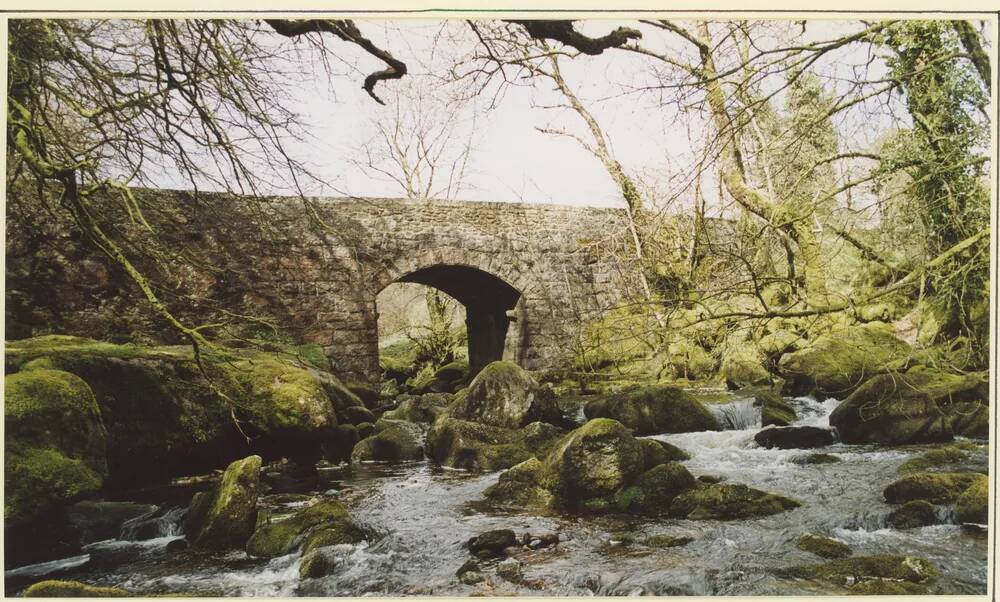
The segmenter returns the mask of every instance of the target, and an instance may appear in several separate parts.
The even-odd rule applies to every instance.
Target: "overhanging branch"
[[[277,33],[286,37],[293,38],[311,33],[330,33],[344,41],[356,44],[370,54],[386,63],[387,68],[370,74],[365,78],[363,87],[372,98],[380,104],[386,104],[373,92],[377,83],[384,80],[401,79],[407,72],[407,66],[387,51],[378,47],[363,35],[352,20],[317,19],[305,20],[290,20],[268,19],[264,21]]]

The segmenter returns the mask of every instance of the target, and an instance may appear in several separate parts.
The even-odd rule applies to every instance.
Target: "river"
[[[807,595],[844,593],[845,589],[829,583],[776,578],[772,569],[822,561],[794,547],[795,539],[807,532],[833,537],[847,543],[856,555],[887,553],[920,556],[931,560],[941,572],[930,593],[985,594],[987,577],[987,539],[985,531],[949,523],[901,531],[886,527],[890,507],[882,500],[882,488],[898,478],[898,466],[930,448],[918,446],[894,448],[837,444],[818,450],[841,458],[837,463],[804,465],[794,461],[811,451],[762,449],[753,442],[760,416],[749,400],[730,395],[727,403],[712,405],[717,415],[730,425],[729,430],[655,436],[687,450],[693,459],[683,462],[694,475],[710,475],[801,500],[802,507],[768,517],[725,522],[633,517],[620,515],[592,516],[502,512],[482,506],[482,490],[496,482],[499,473],[475,474],[437,467],[426,462],[392,466],[378,465],[321,467],[316,496],[332,496],[343,502],[357,519],[382,536],[368,544],[335,546],[336,568],[327,577],[299,581],[299,552],[269,561],[249,558],[242,550],[215,556],[166,549],[169,542],[181,537],[182,505],[163,502],[156,516],[133,523],[118,539],[90,544],[81,556],[5,572],[9,595],[46,576],[120,587],[142,594],[176,593],[227,596],[430,595],[504,594],[543,595]],[[470,556],[463,543],[478,533],[499,527],[537,534],[559,532],[560,544],[521,555],[524,577],[518,584],[499,578],[490,566],[485,567],[486,583],[461,585],[454,573]],[[791,398],[802,425],[825,425],[837,401]],[[689,536],[695,540],[685,546],[664,548],[647,545],[648,538],[658,535]],[[988,460],[983,446],[957,469],[985,470]],[[944,507],[941,519],[950,520],[950,508]]]

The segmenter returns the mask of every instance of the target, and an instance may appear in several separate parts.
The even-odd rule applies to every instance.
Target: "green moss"
[[[413,423],[404,421],[388,420],[382,418],[374,426],[375,434],[358,442],[352,451],[351,462],[364,462],[369,461],[392,462],[422,460],[424,456],[423,452],[422,435],[420,428]]]
[[[841,403],[830,416],[830,425],[836,427],[845,443],[867,443],[900,444],[950,441],[955,433],[974,437],[973,432],[983,427],[978,423],[988,415],[988,379],[986,375],[973,373],[964,375],[948,374],[924,368],[916,367],[904,374],[885,374],[870,378]]]
[[[786,390],[793,395],[818,394],[844,398],[871,376],[904,367],[912,352],[906,343],[895,337],[890,326],[877,322],[867,324],[839,329],[817,338],[809,345],[799,351],[783,355],[778,364],[779,373],[786,379]]]
[[[900,479],[886,487],[883,493],[887,503],[901,503],[913,500],[925,500],[932,503],[941,504],[953,503],[964,491],[977,482],[988,482],[986,475],[975,473],[916,473]]]
[[[754,489],[741,484],[716,483],[707,485],[701,484],[678,495],[671,504],[670,514],[694,520],[714,519],[727,520],[769,515],[796,508],[801,505],[798,501],[782,496]]]
[[[532,457],[516,465],[501,474],[497,483],[486,490],[484,494],[487,498],[518,507],[547,507],[555,501],[553,495],[541,485],[544,468],[539,458]]]
[[[768,392],[761,392],[756,395],[755,400],[755,405],[761,405],[761,426],[788,426],[797,419],[797,415],[792,407],[783,399],[774,393]]]
[[[566,435],[542,461],[545,466],[543,484],[558,497],[563,505],[572,506],[580,500],[598,497],[610,498],[623,486],[630,483],[644,471],[644,459],[642,446],[620,422],[605,418],[596,418]]]
[[[429,457],[441,465],[457,468],[480,470],[497,470],[510,467],[534,456],[543,454],[554,445],[564,431],[546,423],[532,423],[520,429],[509,429],[453,418],[446,411],[432,426],[426,437],[426,450]]]
[[[36,520],[57,509],[98,491],[102,484],[103,477],[79,459],[70,458],[54,448],[24,447],[8,442],[5,449],[4,498],[4,518],[8,526],[15,526]]]
[[[889,523],[894,527],[898,529],[907,529],[931,525],[937,522],[937,513],[934,505],[927,501],[923,500],[912,500],[905,503],[891,512],[888,518]]]
[[[204,498],[199,504],[204,504],[204,516],[197,534],[188,534],[194,545],[200,548],[219,550],[243,546],[254,529],[257,516],[257,500],[259,493],[259,475],[262,463],[261,457],[255,455],[231,463],[227,468],[220,482],[208,498]]]
[[[661,464],[672,461],[690,460],[690,455],[683,450],[666,442],[654,439],[647,439],[643,438],[638,440],[642,447],[644,460],[644,466],[647,470]]]
[[[35,369],[5,376],[4,412],[5,416],[5,436],[9,444],[53,448],[70,458],[80,459],[97,474],[104,476],[107,470],[106,451],[106,433],[94,394],[85,381],[68,372],[46,369]]]
[[[848,578],[860,581],[871,579],[889,579],[916,583],[932,581],[938,575],[935,567],[928,561],[920,558],[891,555],[876,555],[833,560],[827,563],[792,567],[776,571],[779,576],[823,580],[841,583]]]
[[[718,422],[705,405],[688,393],[674,387],[664,386],[656,386],[627,390],[608,397],[595,399],[585,406],[585,415],[589,418],[611,418],[633,430],[636,435],[691,432],[720,429]]]
[[[319,578],[327,575],[333,570],[335,565],[327,555],[320,552],[315,552],[303,556],[299,568],[299,579]]]
[[[636,500],[635,508],[645,514],[665,514],[669,512],[671,502],[681,493],[696,486],[696,480],[684,466],[677,462],[670,462],[653,467],[638,478],[637,485],[643,495]]]
[[[719,375],[730,389],[738,389],[746,387],[770,383],[772,379],[770,374],[764,366],[764,356],[754,344],[746,342],[727,343],[722,352],[722,359],[719,370]]]
[[[899,472],[916,472],[945,465],[958,463],[966,459],[968,455],[965,451],[955,446],[946,446],[941,448],[928,451],[916,458],[910,459],[900,466]]]
[[[958,522],[964,523],[987,524],[989,511],[988,496],[988,479],[984,478],[978,480],[968,487],[956,500],[955,517]]]
[[[838,540],[811,534],[805,534],[798,539],[795,544],[798,549],[812,553],[824,558],[832,559],[843,558],[852,555],[850,547]]]
[[[659,548],[669,548],[683,546],[688,544],[694,541],[694,537],[686,536],[655,535],[646,540],[646,545],[650,547]]]
[[[452,410],[452,415],[456,418],[504,428],[517,428],[536,421],[557,422],[561,415],[552,397],[546,393],[529,373],[513,362],[497,361],[489,364],[473,378],[464,396],[458,396]]]
[[[282,520],[273,519],[259,526],[247,543],[246,549],[249,555],[260,557],[277,557],[291,552],[307,532],[316,527],[334,532],[338,532],[343,535],[336,543],[358,542],[364,539],[365,533],[354,524],[345,508],[338,502],[331,500],[323,500]],[[317,540],[312,544],[311,549],[320,547],[321,538],[335,539],[334,534],[317,535]]]
[[[51,598],[74,597],[128,597],[134,595],[129,592],[120,588],[92,586],[78,581],[48,580],[33,584],[24,591],[24,597],[40,597]]]
[[[246,389],[248,408],[256,422],[267,430],[282,430],[307,432],[319,427],[334,426],[337,422],[333,407],[321,382],[311,373],[305,369],[269,358],[254,359],[235,363],[230,375]]]
[[[633,485],[624,488],[620,490],[614,495],[613,502],[614,506],[620,511],[625,512],[632,510],[641,506],[645,497],[644,491],[642,487]]]

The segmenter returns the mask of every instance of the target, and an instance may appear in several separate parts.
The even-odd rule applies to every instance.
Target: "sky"
[[[324,181],[307,187],[306,193],[319,196],[405,197],[404,190],[386,177],[357,165],[364,160],[364,147],[377,149],[375,123],[391,124],[396,111],[413,105],[395,94],[418,89],[431,105],[452,89],[441,82],[454,56],[477,47],[467,25],[456,21],[442,33],[442,21],[427,20],[358,21],[362,33],[406,63],[410,71],[405,80],[381,82],[376,91],[386,102],[385,107],[374,102],[361,87],[365,74],[384,68],[384,64],[351,45],[328,41],[332,54],[328,70],[314,63],[309,77],[287,90],[289,106],[299,113],[310,137],[289,143],[290,152]],[[466,123],[475,115],[474,141],[461,191],[451,196],[464,200],[553,203],[575,205],[622,206],[621,195],[600,162],[572,139],[539,132],[538,127],[560,128],[586,137],[585,125],[573,111],[537,108],[562,98],[547,84],[526,85],[506,86],[504,95],[490,107],[494,88],[489,88],[455,112]],[[672,179],[692,162],[692,141],[712,133],[697,110],[680,112],[676,105],[662,105],[656,92],[635,90],[655,81],[656,61],[636,54],[613,50],[594,57],[581,56],[561,61],[564,76],[606,132],[615,155],[629,173],[660,189],[670,188]],[[838,115],[836,124],[845,143],[860,149],[871,145],[896,122],[906,122],[905,112],[889,106],[864,113]],[[824,83],[837,93],[847,91],[850,65],[870,64],[868,77],[877,77],[886,67],[867,45],[856,45],[825,57],[813,67],[828,77]],[[768,45],[767,31],[802,27],[804,41],[827,40],[864,27],[859,21],[810,21],[769,23],[759,42]],[[694,51],[685,41],[645,25],[642,45],[655,50]],[[637,26],[636,22],[622,23],[598,20],[577,22],[580,29],[591,35],[601,35],[620,25]],[[471,137],[461,124],[452,135],[450,148],[461,148]],[[458,42],[434,44],[449,31]],[[705,196],[712,197],[714,182],[705,182]],[[735,58],[720,56],[720,64]],[[764,85],[779,86],[781,81],[771,81]]]

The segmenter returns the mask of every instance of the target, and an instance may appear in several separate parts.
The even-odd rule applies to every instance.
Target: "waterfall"
[[[159,508],[141,516],[129,520],[123,523],[119,539],[123,541],[140,541],[165,537],[173,537],[182,535],[181,522],[186,512],[186,507],[176,507],[172,508]]]
[[[747,399],[724,404],[714,404],[709,406],[721,426],[727,430],[744,430],[761,426],[761,407],[753,405],[753,399]]]

